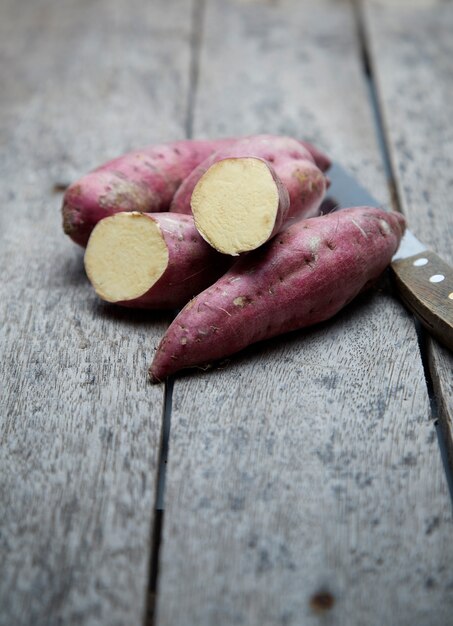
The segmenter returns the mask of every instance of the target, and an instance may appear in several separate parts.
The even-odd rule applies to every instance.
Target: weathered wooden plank
[[[453,219],[451,200],[453,185],[453,67],[451,61],[453,57],[453,4],[433,0],[424,0],[416,3],[367,2],[366,21],[372,56],[386,128],[391,158],[396,177],[399,198],[413,230],[422,240],[452,264]],[[441,411],[440,415],[453,469],[453,356],[433,341],[428,341],[430,368]]]
[[[2,268],[0,311],[1,360],[0,537],[0,622],[5,625],[76,624],[140,624],[145,606],[164,390],[147,384],[147,367],[151,352],[167,324],[169,316],[116,311],[97,302],[83,273],[82,252],[62,234],[58,189],[93,166],[133,146],[185,136],[190,58],[190,3],[175,0],[149,3],[100,0],[93,2],[39,0],[26,3],[2,2],[0,22],[1,86],[0,135],[4,148],[0,162],[2,183],[0,263]]]
[[[163,540],[161,551],[157,623],[161,625],[254,624],[307,625],[326,621],[337,624],[447,624],[453,610],[451,573],[450,508],[411,317],[386,291],[374,290],[329,323],[256,346],[217,370],[176,378],[174,389]],[[378,197],[388,200],[361,66],[353,12],[349,3],[328,1],[243,2],[214,0],[207,5],[195,115],[196,134],[281,131],[312,138],[359,175]]]

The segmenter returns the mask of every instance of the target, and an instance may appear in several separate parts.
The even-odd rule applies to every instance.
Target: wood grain
[[[5,625],[102,624],[139,624],[144,616],[164,391],[147,383],[147,362],[168,321],[168,316],[118,310],[99,304],[84,275],[81,250],[62,234],[59,190],[93,166],[134,146],[184,136],[190,59],[190,4],[178,1],[149,3],[100,0],[93,2],[39,0],[27,2],[3,1],[0,20],[1,90],[0,122],[2,195],[0,261],[2,269],[0,309],[1,363],[0,534],[0,623]]]
[[[410,227],[419,238],[452,265],[453,215],[451,209],[451,200],[453,184],[453,67],[451,61],[453,54],[453,6],[450,2],[432,1],[413,3],[366,2],[366,23],[381,105],[383,111],[392,165],[397,177],[397,189],[402,207],[409,220]],[[441,413],[442,427],[446,435],[451,460],[453,458],[453,397],[451,390],[453,375],[453,358],[434,341],[428,341],[430,368]]]
[[[215,370],[176,378],[174,390],[163,541],[160,563],[158,625],[214,625],[403,624],[448,623],[453,609],[451,569],[450,508],[414,330],[410,316],[387,291],[378,290],[362,298],[329,323],[252,347]],[[246,2],[217,0],[207,4],[194,125],[196,134],[287,131],[316,141],[361,178],[373,193],[387,202],[387,188],[381,172],[369,104],[361,68],[353,13],[348,3],[323,1]]]

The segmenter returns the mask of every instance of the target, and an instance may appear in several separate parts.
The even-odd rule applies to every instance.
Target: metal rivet
[[[442,282],[445,278],[445,276],[441,274],[435,274],[437,275],[432,275],[429,279],[429,281],[433,283],[437,283]]]
[[[428,265],[428,259],[424,257],[417,259],[413,262],[413,265],[417,267],[426,265],[427,263]]]

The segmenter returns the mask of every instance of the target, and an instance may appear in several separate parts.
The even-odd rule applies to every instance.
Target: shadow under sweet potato
[[[175,310],[160,310],[138,309],[124,307],[102,301],[98,297],[92,301],[90,308],[94,314],[108,320],[119,322],[127,326],[133,326],[160,325],[169,326],[176,314]]]

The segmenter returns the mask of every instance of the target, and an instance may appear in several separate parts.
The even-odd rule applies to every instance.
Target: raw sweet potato
[[[322,172],[326,172],[331,166],[331,161],[329,157],[315,146],[311,143],[306,141],[300,141],[301,144],[310,152],[314,159],[315,163],[319,168]]]
[[[315,160],[310,151],[299,141],[290,137],[270,135],[257,135],[243,138],[220,149],[209,156],[193,170],[180,186],[176,192],[170,206],[170,211],[185,214],[191,214],[191,197],[197,183],[212,165],[223,159],[252,156],[260,158],[269,162],[282,182],[287,187],[290,197],[292,215],[307,216],[314,215],[316,211],[311,206],[309,211],[304,211],[305,204],[299,181],[298,168],[308,161],[315,165]],[[319,175],[320,184],[325,190],[325,178],[320,170]]]
[[[71,185],[64,195],[62,210],[64,231],[78,244],[85,246],[92,230],[98,221],[114,213],[125,211],[156,212],[168,211],[173,195],[181,183],[196,166],[207,158],[212,152],[225,147],[235,140],[229,139],[210,140],[188,140],[152,146],[126,154],[104,164]]]
[[[325,193],[326,185],[325,176],[313,162],[307,158],[295,158],[277,149],[271,153],[273,158],[272,169],[268,162],[254,157],[225,158],[216,162],[201,176],[194,189],[191,199],[191,208],[196,227],[205,240],[217,250],[225,254],[236,255],[256,249],[293,221],[301,217],[310,217],[318,213]],[[282,196],[282,187],[289,195],[288,203],[278,201]],[[229,150],[236,151],[237,144]]]
[[[104,164],[72,184],[65,192],[62,209],[64,231],[77,243],[85,247],[92,229],[99,220],[116,212],[125,211],[158,212],[167,211],[177,188],[193,169],[215,151],[225,148],[237,140],[229,138],[213,140],[186,140],[152,146],[128,153]],[[321,169],[330,166],[329,158],[308,142],[301,142],[313,156]]]
[[[156,214],[132,212],[121,212],[103,219],[93,229],[85,254],[85,266],[88,277],[100,298],[106,301],[130,307],[145,308],[175,308],[185,305],[188,300],[211,284],[225,272],[232,263],[231,257],[220,255],[202,239],[195,227],[192,216],[163,213]]]
[[[150,369],[150,380],[157,382],[183,368],[206,365],[236,352],[255,342],[320,322],[331,317],[376,279],[390,262],[402,236],[405,224],[402,215],[368,207],[358,207],[344,210],[320,217],[297,222],[259,249],[240,258],[222,278],[190,301],[174,320],[161,341]]]

